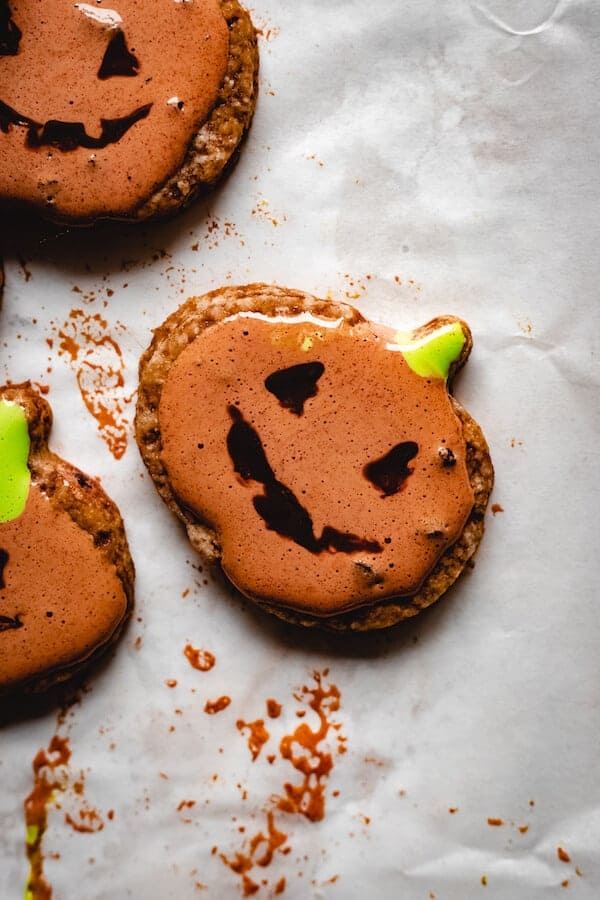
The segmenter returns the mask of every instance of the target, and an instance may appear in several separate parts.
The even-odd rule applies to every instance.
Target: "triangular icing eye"
[[[119,28],[114,34],[109,43],[105,52],[98,74],[98,78],[102,80],[117,76],[126,77],[133,77],[137,75],[139,71],[139,62],[136,56],[128,50],[125,40],[124,32]]]
[[[317,383],[326,368],[319,360],[295,365],[274,372],[266,378],[264,383],[267,390],[277,397],[282,407],[289,410],[299,417],[304,412],[304,402],[317,395]]]
[[[443,326],[419,338],[413,339],[410,333],[397,333],[396,338],[396,343],[405,360],[412,370],[420,376],[447,379],[451,365],[459,358],[464,345],[466,341],[466,337],[459,322],[454,322]]]
[[[27,464],[30,442],[26,415],[22,407],[18,404],[3,400],[0,404],[0,522],[7,522],[17,518],[23,513],[29,493],[30,473]]]
[[[13,55],[17,54],[22,33],[13,20],[8,2],[0,2],[0,56]]]

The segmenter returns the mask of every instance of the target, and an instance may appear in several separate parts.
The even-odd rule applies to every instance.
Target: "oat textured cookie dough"
[[[479,426],[449,393],[450,380],[467,359],[473,342],[467,324],[453,317],[441,317],[408,334],[366,321],[355,308],[292,290],[257,284],[225,288],[187,301],[159,327],[141,361],[136,433],[143,459],[163,499],[183,522],[193,546],[209,561],[217,561],[236,588],[267,611],[293,622],[342,630],[383,628],[415,614],[444,594],[470,561],[482,538],[484,513],[494,478],[488,448]]]
[[[28,383],[0,387],[0,695],[44,690],[73,676],[105,653],[118,638],[133,606],[134,570],[120,513],[97,482],[51,452],[46,444],[53,419],[49,405],[39,394]]]
[[[142,220],[175,212],[217,181],[232,160],[250,123],[256,102],[258,62],[256,35],[247,11],[235,0],[120,0],[86,3],[58,0],[46,5],[32,0],[5,0],[0,6],[0,204],[22,203],[57,221],[84,223],[103,218]]]

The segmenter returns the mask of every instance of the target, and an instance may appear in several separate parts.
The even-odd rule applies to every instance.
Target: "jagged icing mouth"
[[[26,145],[32,148],[50,146],[66,152],[79,148],[100,149],[119,141],[128,130],[139,121],[148,116],[153,104],[149,103],[139,107],[127,115],[113,119],[100,118],[101,130],[98,138],[88,134],[84,123],[75,121],[49,120],[44,123],[37,122],[29,117],[21,114],[0,99],[0,131],[7,133],[12,126],[23,127],[27,129]]]

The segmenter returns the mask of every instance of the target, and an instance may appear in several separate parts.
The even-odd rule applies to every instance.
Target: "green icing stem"
[[[10,401],[0,400],[0,522],[7,522],[17,518],[23,513],[29,493],[30,473],[27,464],[30,443],[27,420],[24,409],[19,405]]]
[[[451,364],[458,359],[466,340],[460,324],[456,322],[443,326],[437,330],[415,340],[408,340],[404,343],[405,334],[397,335],[398,346],[406,362],[414,372],[423,377],[431,377],[447,379]]]

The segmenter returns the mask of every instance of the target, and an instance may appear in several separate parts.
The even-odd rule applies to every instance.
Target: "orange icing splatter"
[[[260,831],[247,841],[247,852],[236,852],[231,859],[221,853],[221,860],[234,872],[242,877],[243,896],[251,896],[259,890],[260,885],[253,881],[247,873],[257,865],[264,868],[271,864],[276,851],[280,850],[287,840],[287,834],[277,829],[275,825],[273,811],[268,811],[267,816],[267,832]]]
[[[79,815],[80,821],[78,821],[69,813],[65,813],[65,821],[76,831],[82,833],[94,833],[100,831],[104,828],[104,823],[96,810],[86,806],[79,810]]]
[[[207,701],[204,708],[204,712],[211,715],[215,714],[221,711],[230,705],[231,701],[231,698],[227,696],[222,696],[214,701]]]
[[[557,855],[558,859],[562,862],[568,863],[571,861],[569,855],[560,845],[557,849]]]
[[[71,755],[68,738],[54,734],[46,750],[40,749],[33,760],[34,781],[32,790],[24,802],[25,821],[27,830],[26,851],[30,866],[30,871],[26,888],[27,895],[34,900],[52,900],[52,889],[45,878],[43,869],[44,859],[42,848],[43,837],[47,829],[49,808],[55,803],[55,795],[57,791],[64,793],[69,789],[73,796],[79,798],[77,812],[65,812],[65,822],[78,833],[93,833],[104,829],[104,822],[99,812],[88,804],[83,796],[85,788],[83,772],[74,782],[67,768]],[[114,819],[114,811],[109,810],[108,819]]]
[[[502,819],[500,818],[488,817],[487,822],[489,826],[499,827],[503,825],[504,823]]]
[[[61,766],[67,765],[71,755],[68,739],[55,735],[51,740],[47,750],[40,749],[33,760],[34,785],[32,790],[24,802],[25,821],[28,835],[26,850],[30,866],[30,871],[26,889],[35,900],[50,900],[53,890],[44,877],[44,860],[42,849],[42,840],[47,827],[49,807],[57,790],[64,790],[65,784],[64,773],[55,771]]]
[[[263,885],[269,886],[267,880],[255,881],[250,875],[255,866],[268,867],[277,853],[287,855],[291,850],[286,834],[276,827],[275,816],[277,812],[302,816],[314,822],[322,820],[325,814],[326,782],[334,765],[334,755],[325,743],[330,736],[330,730],[334,729],[338,752],[343,752],[346,738],[338,732],[341,726],[331,715],[339,710],[341,697],[339,689],[334,685],[324,686],[323,679],[329,672],[313,672],[314,686],[304,686],[294,696],[297,701],[303,703],[318,716],[318,726],[313,730],[308,722],[303,722],[289,734],[281,738],[278,748],[281,758],[288,761],[303,776],[299,784],[284,783],[284,796],[274,795],[269,800],[270,809],[266,813],[266,829],[245,840],[240,849],[230,857],[221,853],[221,860],[240,877],[243,896],[250,896],[257,893]],[[255,760],[269,737],[262,719],[251,723],[237,722],[238,729],[250,728],[249,747]],[[279,716],[282,706],[274,700],[267,700],[267,709],[273,718]],[[284,893],[287,879],[281,878],[271,887],[274,895]],[[267,756],[268,763],[275,759],[275,754]],[[252,739],[258,739],[253,750]]]
[[[196,669],[202,671],[209,671],[215,665],[216,659],[214,655],[209,651],[195,648],[189,643],[184,648],[183,653],[189,661],[191,666]]]
[[[251,752],[253,762],[258,756],[262,748],[269,738],[269,733],[264,726],[264,719],[259,719],[253,722],[245,722],[241,719],[236,722],[237,729],[242,733],[246,728],[250,732],[248,738],[248,746]]]
[[[275,699],[269,698],[266,702],[267,713],[270,718],[277,718],[281,715],[282,706]]]
[[[330,728],[339,729],[340,725],[330,720],[329,716],[340,708],[340,690],[333,684],[326,689],[322,686],[321,672],[314,672],[315,688],[303,687],[299,698],[308,698],[308,705],[318,715],[319,727],[314,731],[308,723],[303,722],[290,734],[283,737],[280,743],[280,755],[291,763],[294,768],[304,776],[298,785],[284,784],[285,796],[278,799],[277,808],[290,813],[298,813],[313,821],[321,821],[325,813],[325,785],[323,780],[329,776],[333,767],[333,756],[327,749],[321,747],[322,742],[327,738]],[[342,752],[343,744],[338,743],[338,750]],[[300,749],[298,755],[294,755],[294,748]],[[338,742],[345,740],[342,736],[338,736]]]
[[[193,808],[195,805],[196,801],[190,800],[184,800],[179,803],[177,807],[177,811],[181,811],[185,808]]]
[[[88,411],[96,420],[99,433],[115,459],[120,459],[126,451],[128,439],[127,431],[129,420],[124,411],[132,399],[132,394],[126,395],[124,375],[125,364],[120,346],[109,330],[108,322],[98,313],[88,313],[81,309],[72,309],[66,322],[59,328],[55,329],[58,339],[58,355],[66,358],[75,374],[82,399]],[[125,332],[125,326],[118,322],[113,328],[118,332]]]

